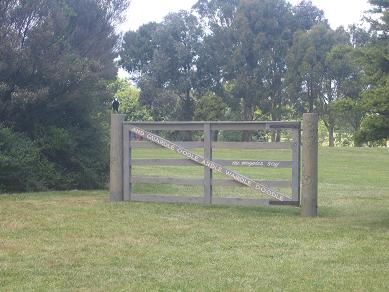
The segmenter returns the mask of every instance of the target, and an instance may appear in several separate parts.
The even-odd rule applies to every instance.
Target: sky
[[[180,10],[189,10],[198,0],[132,0],[127,15],[127,21],[120,26],[119,30],[123,32],[130,30],[136,30],[141,25],[153,21],[160,22],[169,12],[176,12]],[[341,25],[346,27],[351,24],[359,22],[364,11],[369,9],[369,5],[367,0],[312,0],[313,4],[324,11],[326,17],[329,21],[330,25],[334,29]],[[298,4],[301,0],[287,0],[293,4]]]

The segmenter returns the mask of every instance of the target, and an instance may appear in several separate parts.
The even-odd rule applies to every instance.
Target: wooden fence
[[[110,191],[112,200],[121,201],[143,201],[218,204],[253,205],[287,205],[300,206],[301,140],[301,122],[275,122],[267,121],[259,122],[255,121],[249,122],[125,122],[123,115],[113,114],[111,118],[111,174]],[[261,131],[287,130],[292,138],[287,142],[223,142],[213,141],[213,131]],[[291,151],[291,160],[246,160],[236,159],[232,160],[220,159],[213,159],[213,149],[286,149]],[[196,166],[204,167],[202,179],[144,176],[132,176],[132,166]],[[134,183],[147,184],[169,184],[199,186],[203,186],[203,196],[176,196],[156,194],[150,195],[140,195],[133,192]],[[290,180],[255,180],[230,169],[228,167],[245,167],[284,168],[291,169],[291,175]],[[246,186],[269,198],[263,199],[220,197],[213,196],[213,186],[233,186],[235,185]],[[183,159],[133,159],[132,150],[137,148],[165,148],[181,155]],[[202,131],[202,141],[170,141],[157,135],[154,131]],[[291,187],[291,195],[285,195],[273,188],[284,188]],[[216,171],[224,175],[229,179],[216,179],[212,177]],[[192,148],[203,148],[202,155],[192,152]],[[140,137],[142,141],[133,138]]]

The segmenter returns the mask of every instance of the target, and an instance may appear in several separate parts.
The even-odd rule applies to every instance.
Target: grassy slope
[[[107,290],[231,290],[277,290],[300,291],[308,290],[389,291],[389,153],[387,149],[334,149],[322,148],[320,152],[320,171],[319,218],[305,219],[300,217],[298,209],[286,207],[260,208],[144,203],[109,203],[106,191],[86,192],[78,191],[0,196],[0,290],[68,290],[81,289],[102,291]]]

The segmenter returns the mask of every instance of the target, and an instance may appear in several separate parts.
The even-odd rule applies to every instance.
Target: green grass
[[[0,195],[0,291],[52,290],[121,291],[179,290],[184,291],[264,291],[268,290],[289,291],[389,291],[389,149],[335,149],[321,148],[320,153],[319,218],[300,218],[298,208],[286,207],[237,207],[147,203],[113,203],[108,200],[107,191],[79,191]],[[180,193],[183,189],[165,188],[168,193]],[[179,176],[191,176],[193,172],[183,173],[180,169]],[[138,169],[148,175],[148,170]]]

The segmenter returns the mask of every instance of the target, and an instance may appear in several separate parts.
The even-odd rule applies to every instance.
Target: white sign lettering
[[[245,160],[241,161],[234,161],[232,162],[232,166],[240,166],[257,167],[261,167],[278,168],[280,164],[280,162],[278,161],[252,161]]]

